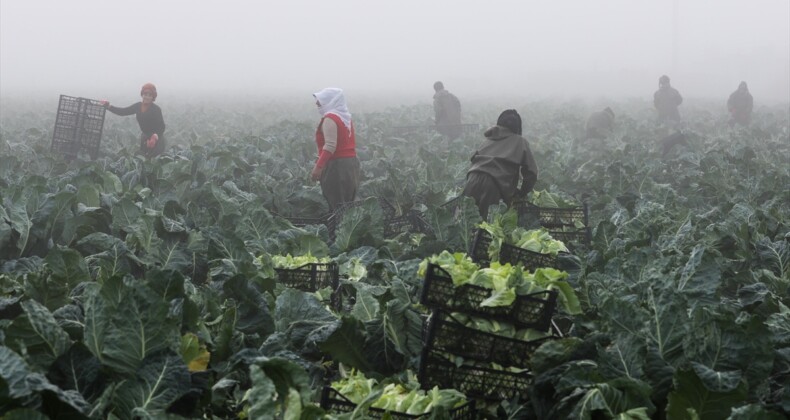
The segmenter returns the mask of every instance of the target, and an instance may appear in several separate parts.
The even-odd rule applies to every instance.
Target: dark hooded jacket
[[[524,196],[534,187],[538,174],[538,169],[533,155],[526,139],[504,127],[494,126],[484,133],[486,140],[470,159],[472,163],[468,173],[478,172],[487,174],[492,177],[499,189],[500,194],[503,200],[510,202],[517,192],[518,188],[519,172],[523,180],[519,195]]]
[[[680,115],[677,107],[682,104],[683,98],[676,89],[670,86],[666,86],[656,91],[654,95],[654,105],[658,112],[658,118],[659,122],[674,121],[680,121]]]
[[[738,89],[729,96],[727,104],[728,109],[734,122],[741,124],[748,124],[750,121],[753,108],[753,98],[744,82]]]
[[[433,99],[433,103],[435,114],[435,123],[439,132],[444,135],[454,139],[460,136],[461,132],[461,107],[460,102],[457,97],[445,89],[441,89],[434,94]]]

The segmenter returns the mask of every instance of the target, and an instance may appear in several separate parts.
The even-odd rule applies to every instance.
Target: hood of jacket
[[[509,130],[511,129],[497,125],[490,128],[485,131],[484,136],[488,139],[494,141],[498,141],[503,140],[516,134]]]

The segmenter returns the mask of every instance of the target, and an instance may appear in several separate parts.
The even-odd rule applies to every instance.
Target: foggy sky
[[[748,82],[756,103],[790,103],[790,0],[601,0],[597,1],[457,0],[340,0],[222,1],[146,0],[124,1],[90,0],[1,0],[0,5],[0,97],[30,94],[67,95],[103,98],[112,96],[123,102],[139,99],[139,87],[148,80],[158,85],[160,100],[169,95],[225,94],[252,97],[307,95],[325,86],[342,86],[350,97],[411,97],[430,101],[433,81],[442,80],[450,91],[461,97],[553,97],[614,98],[651,97],[661,73],[670,75],[673,84],[686,98],[725,99],[743,79]]]

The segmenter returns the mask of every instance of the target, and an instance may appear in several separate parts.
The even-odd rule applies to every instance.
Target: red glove
[[[105,100],[101,100],[100,99],[99,104],[105,108],[109,108],[110,104],[109,101]]]
[[[155,132],[146,142],[147,148],[152,149],[156,146],[158,140],[158,136]]]

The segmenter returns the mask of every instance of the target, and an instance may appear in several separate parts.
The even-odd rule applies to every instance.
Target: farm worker
[[[605,139],[611,132],[614,126],[614,120],[615,116],[613,111],[608,106],[604,110],[592,113],[586,123],[586,139]]]
[[[654,94],[654,105],[658,113],[658,121],[661,123],[676,123],[680,122],[680,115],[677,107],[684,101],[678,91],[670,85],[670,79],[667,75],[662,75],[659,80],[659,88]]]
[[[311,173],[311,180],[320,181],[321,189],[331,212],[340,204],[346,202],[354,201],[360,178],[360,164],[356,155],[355,142],[355,133],[351,115],[348,109],[343,91],[338,88],[326,88],[313,94],[316,100],[316,105],[322,117],[318,125],[315,136],[318,149],[318,158]]]
[[[456,96],[445,89],[441,80],[434,83],[435,93],[433,97],[433,104],[435,115],[435,123],[437,131],[451,140],[458,138],[461,134],[461,107],[460,102]]]
[[[471,166],[467,173],[467,179],[463,194],[475,199],[481,216],[486,221],[489,206],[495,204],[502,200],[509,204],[515,198],[525,198],[535,185],[538,174],[538,169],[533,155],[526,139],[522,137],[522,124],[520,115],[513,108],[502,112],[498,119],[497,124],[484,133],[485,140],[471,158]],[[518,186],[520,172],[522,180],[520,190]]]
[[[157,91],[155,85],[151,83],[147,83],[142,86],[140,94],[142,100],[129,106],[124,108],[120,108],[113,106],[106,100],[102,100],[101,103],[106,109],[114,114],[121,116],[135,115],[140,128],[142,132],[140,139],[140,149],[139,153],[147,157],[153,157],[162,153],[165,148],[165,140],[164,136],[165,126],[161,108],[154,103],[157,96]]]
[[[748,89],[746,82],[742,81],[739,85],[736,91],[731,94],[727,102],[727,107],[731,117],[730,123],[731,125],[736,124],[747,125],[750,123],[751,115],[753,108],[753,98]]]

